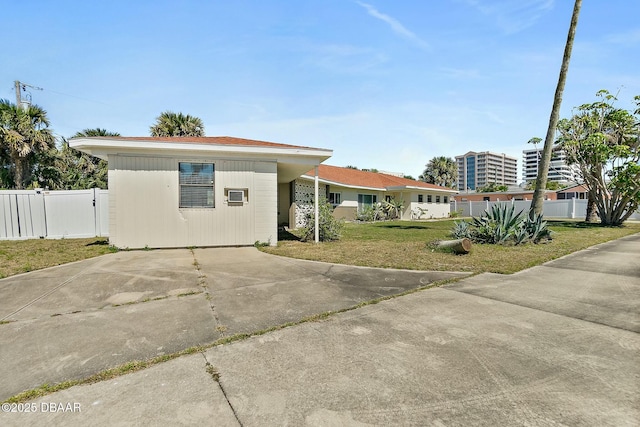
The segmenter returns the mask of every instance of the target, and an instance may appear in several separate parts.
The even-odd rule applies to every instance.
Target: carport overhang
[[[205,157],[230,157],[251,160],[269,160],[277,162],[278,182],[283,183],[292,181],[329,158],[333,154],[332,150],[325,149],[274,144],[262,146],[233,144],[220,144],[209,142],[198,142],[204,138],[179,138],[185,141],[176,142],[176,138],[168,138],[160,140],[156,138],[147,139],[122,137],[89,137],[85,138],[76,138],[69,140],[70,147],[107,161],[109,155],[133,155],[156,156],[177,155]]]

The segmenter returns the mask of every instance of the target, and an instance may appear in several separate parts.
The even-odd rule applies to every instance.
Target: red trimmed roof
[[[556,191],[556,193],[573,192],[588,192],[588,188],[583,184],[574,184],[576,185],[569,186]]]
[[[215,137],[88,137],[85,139],[98,139],[133,141],[144,141],[161,142],[174,143],[197,144],[228,145],[266,147],[285,148],[317,149],[318,148],[285,144],[263,141],[240,138],[225,136],[219,136]]]
[[[318,175],[320,179],[348,186],[375,188],[385,190],[390,187],[417,187],[426,189],[441,190],[447,190],[453,192],[457,192],[456,190],[419,181],[399,177],[382,173],[370,172],[347,168],[320,164],[319,166]],[[313,168],[304,175],[311,177],[316,176]]]

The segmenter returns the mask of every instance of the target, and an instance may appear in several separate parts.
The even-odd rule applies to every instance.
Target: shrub
[[[366,206],[357,212],[356,219],[365,222],[373,222],[381,220],[391,220],[400,218],[405,207],[405,203],[403,200],[397,201],[394,198],[389,201],[378,202],[370,206]]]
[[[357,221],[369,222],[373,222],[375,219],[375,212],[373,206],[365,206],[357,212],[356,217]]]
[[[326,201],[326,199],[321,199],[319,203],[319,241],[328,241],[339,240],[344,224],[342,220],[338,220],[332,215],[333,209],[331,204]],[[314,241],[315,237],[315,217],[313,209],[311,212],[307,214],[307,225],[302,230],[301,241]]]
[[[394,219],[400,218],[405,207],[404,200],[396,201],[394,198],[389,201],[382,201],[381,206],[382,210],[386,218],[385,219],[393,220]]]
[[[386,214],[381,203],[376,203],[371,206],[366,206],[361,209],[357,214],[356,219],[360,221],[367,222],[373,222],[385,219]]]
[[[514,206],[503,204],[493,205],[490,211],[485,211],[482,216],[473,218],[471,224],[463,221],[455,221],[450,235],[458,239],[466,237],[477,243],[498,244],[512,243],[516,245],[528,242],[538,243],[542,240],[551,238],[551,233],[541,215],[529,217],[521,211],[516,214]]]
[[[463,209],[457,209],[459,210],[452,211],[449,213],[449,217],[452,218],[456,218],[462,215]]]

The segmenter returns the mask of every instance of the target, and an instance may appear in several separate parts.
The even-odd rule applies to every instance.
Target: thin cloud
[[[420,38],[414,33],[408,29],[396,19],[388,15],[379,12],[376,8],[369,4],[358,1],[356,3],[367,10],[368,14],[388,24],[395,33],[411,41],[423,49],[428,49],[430,48],[429,44]]]
[[[503,0],[499,1],[493,0],[460,0],[464,3],[474,8],[484,15],[493,19],[496,25],[508,34],[517,33],[533,25],[545,14],[553,9],[555,5],[555,0]]]
[[[640,29],[635,29],[623,33],[611,34],[606,37],[606,41],[612,44],[622,45],[629,46],[640,44]]]
[[[477,79],[481,77],[479,71],[475,69],[468,69],[446,68],[446,67],[439,70],[447,77],[458,79]]]
[[[306,49],[306,51],[311,52],[312,56],[308,59],[307,63],[336,73],[357,74],[370,71],[375,69],[380,65],[386,62],[388,59],[384,54],[371,49],[358,47],[350,45],[325,45],[323,46],[313,46]]]

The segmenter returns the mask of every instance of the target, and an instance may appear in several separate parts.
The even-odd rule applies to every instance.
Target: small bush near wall
[[[405,202],[402,200],[399,201],[392,199],[387,201],[378,202],[371,206],[366,206],[357,213],[356,218],[358,221],[369,222],[373,222],[383,220],[392,220],[400,218],[401,214],[405,207]]]
[[[344,224],[342,220],[336,219],[333,215],[333,206],[324,199],[321,199],[319,203],[319,241],[330,241],[339,240],[341,235]],[[315,241],[315,216],[313,210],[307,215],[306,221],[307,225],[302,228],[302,232],[301,241]]]

